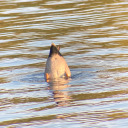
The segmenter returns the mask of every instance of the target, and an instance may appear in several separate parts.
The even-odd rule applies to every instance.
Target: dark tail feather
[[[54,43],[52,43],[50,49],[49,57],[53,56],[53,55],[57,54],[61,56],[62,56],[60,52],[59,51],[59,47],[58,49]]]

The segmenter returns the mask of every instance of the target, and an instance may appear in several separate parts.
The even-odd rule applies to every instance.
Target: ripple
[[[0,40],[1,48],[0,56],[1,60],[0,67],[0,110],[1,114],[0,123],[1,127],[23,127],[27,128],[34,127],[52,127],[56,128],[61,127],[63,128],[68,127],[120,127],[122,128],[127,126],[127,106],[128,102],[127,95],[128,90],[127,83],[128,68],[127,63],[127,50],[128,46],[127,41],[127,32],[128,34],[127,25],[127,1],[97,1],[79,0],[69,1],[65,0],[61,1],[21,0],[14,0],[16,1],[8,0],[4,1],[2,0],[0,5],[1,9],[0,14],[1,14],[0,21]],[[66,82],[51,83],[51,84],[45,82],[44,75],[45,64],[49,53],[49,49],[52,42],[53,42],[61,47],[60,51],[66,60],[71,70],[72,75],[71,79]]]

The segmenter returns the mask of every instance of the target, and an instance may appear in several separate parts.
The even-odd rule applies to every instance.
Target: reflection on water
[[[55,81],[50,81],[49,84],[49,89],[52,90],[53,95],[54,99],[58,106],[67,106],[69,104],[70,98],[69,94],[68,93],[68,89],[69,85],[67,85],[69,81],[69,80],[64,78],[60,78],[58,79],[53,80]]]
[[[124,0],[112,0],[108,1],[104,0],[76,0],[72,1],[66,0],[5,0],[1,0],[0,3],[0,78],[0,128],[9,127],[33,128],[52,127],[56,128],[75,127],[84,127],[86,128],[90,127],[107,128],[127,128],[128,120],[128,97],[128,71],[127,53],[128,45],[127,41],[128,39],[128,2]],[[61,45],[61,52],[68,64],[71,70],[72,76],[72,80],[63,80],[53,81],[49,83],[45,82],[44,77],[44,70],[50,46],[53,42],[57,45]]]

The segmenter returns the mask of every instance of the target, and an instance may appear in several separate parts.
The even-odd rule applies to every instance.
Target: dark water
[[[128,128],[128,60],[127,62],[128,54],[128,2],[124,0],[112,0],[108,1],[104,0],[71,0],[73,1],[65,0],[52,1],[48,0],[1,0],[0,5],[0,82],[0,128],[62,128]],[[61,52],[66,60],[71,70],[72,78],[68,80],[64,80],[54,81],[49,84],[45,82],[44,77],[45,62],[49,53],[49,48],[52,42],[61,46]]]

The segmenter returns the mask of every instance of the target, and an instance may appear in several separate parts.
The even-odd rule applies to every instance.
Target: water
[[[127,128],[128,126],[128,79],[128,64],[127,60],[128,54],[127,55],[128,43],[127,44],[128,37],[128,29],[127,25],[128,21],[128,2],[124,0],[113,0],[109,1],[103,0],[74,0],[69,1],[65,0],[58,1],[42,0],[1,0],[0,5],[0,82],[0,128],[62,128],[68,127],[73,128]],[[44,73],[45,65],[49,52],[49,48],[52,42],[61,46],[61,52],[68,64],[71,70],[72,78],[68,80],[64,80],[54,81],[49,84],[44,80]]]

